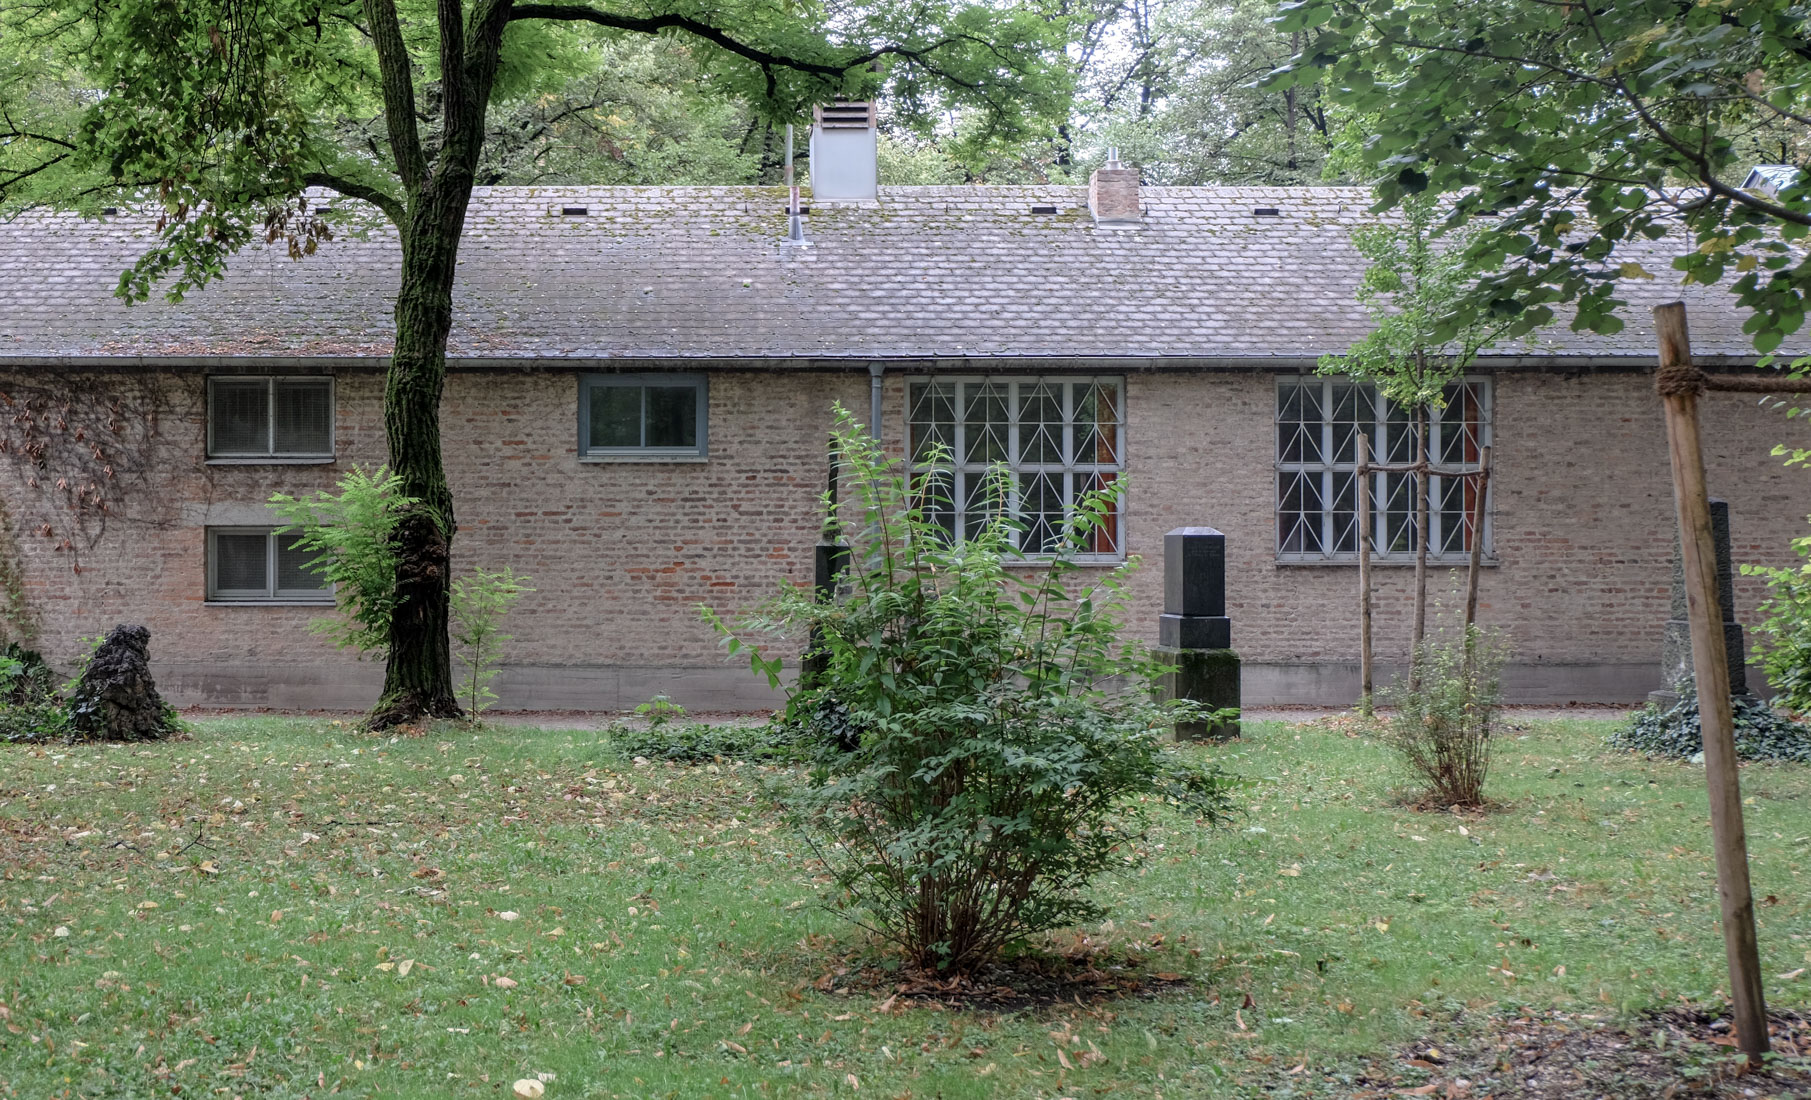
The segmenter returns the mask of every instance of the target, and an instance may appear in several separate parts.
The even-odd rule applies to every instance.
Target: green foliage
[[[839,529],[856,533],[843,601],[821,602],[810,587],[787,586],[742,626],[746,633],[812,638],[826,669],[790,697],[788,719],[806,725],[827,710],[842,711],[851,738],[843,744],[818,742],[807,788],[789,799],[796,819],[837,881],[842,905],[920,966],[969,971],[1025,937],[1095,917],[1101,908],[1084,893],[1091,877],[1131,857],[1151,803],[1173,799],[1210,824],[1229,816],[1231,781],[1213,769],[1194,767],[1163,744],[1181,708],[1151,701],[1157,668],[1141,645],[1120,639],[1125,579],[1135,562],[1096,575],[1075,562],[1075,553],[1110,512],[1111,496],[1087,497],[1070,521],[1066,549],[1039,569],[1013,569],[1016,522],[1005,510],[1005,478],[990,483],[996,518],[971,540],[951,541],[923,509],[935,485],[909,483],[906,471],[839,408],[832,446],[852,492],[837,508]],[[726,628],[727,645],[777,685],[781,664]]]
[[[1406,410],[1439,407],[1445,386],[1462,377],[1481,351],[1504,327],[1502,320],[1475,314],[1453,332],[1445,320],[1462,306],[1473,282],[1461,242],[1434,240],[1439,214],[1431,198],[1417,195],[1402,202],[1399,216],[1352,230],[1353,245],[1369,263],[1355,296],[1371,315],[1372,329],[1345,353],[1323,356],[1317,369],[1323,374],[1340,374],[1372,382],[1387,399]]]
[[[1791,546],[1806,563],[1795,567],[1771,567],[1743,563],[1742,575],[1763,577],[1769,592],[1756,609],[1763,618],[1756,628],[1758,654],[1778,704],[1797,714],[1811,713],[1811,536],[1794,539]]]
[[[1481,278],[1467,305],[1447,317],[1452,330],[1479,310],[1511,320],[1516,334],[1550,322],[1562,303],[1574,308],[1573,328],[1608,334],[1620,330],[1618,282],[1653,277],[1628,250],[1684,225],[1673,267],[1693,283],[1716,284],[1728,274],[1735,304],[1756,311],[1744,327],[1764,354],[1801,327],[1811,283],[1811,256],[1792,245],[1811,232],[1811,147],[1802,124],[1811,111],[1811,51],[1805,50],[1803,7],[1771,0],[1684,4],[1669,0],[1621,0],[1562,5],[1542,0],[1292,0],[1279,8],[1278,29],[1302,37],[1294,61],[1268,82],[1274,88],[1321,86],[1330,99],[1371,123],[1362,156],[1386,210],[1419,195],[1449,201],[1444,226],[1474,226],[1465,260]],[[1740,186],[1750,165],[1770,161],[1802,170],[1776,195],[1746,192]]]
[[[382,466],[370,471],[356,465],[338,482],[339,494],[323,491],[297,498],[278,493],[270,498],[270,508],[286,522],[276,533],[295,536],[298,548],[315,555],[306,565],[332,584],[339,616],[316,619],[310,629],[331,639],[335,645],[365,654],[385,652],[389,643],[390,624],[397,602],[395,575],[397,556],[393,537],[404,509],[415,502],[401,493],[401,479]]]
[[[1398,683],[1381,694],[1384,704],[1396,708],[1385,724],[1384,739],[1424,790],[1423,801],[1437,807],[1472,807],[1484,804],[1483,790],[1489,773],[1501,703],[1500,674],[1507,648],[1499,636],[1473,625],[1436,633],[1421,643],[1414,664],[1418,676]]]
[[[634,707],[634,714],[647,720],[649,729],[657,731],[661,730],[671,723],[684,718],[686,712],[685,708],[664,693],[658,693],[650,699]]]
[[[0,650],[0,743],[45,743],[66,741],[69,735],[69,712],[62,693],[58,689],[55,675],[36,651],[25,649],[15,642]],[[95,648],[91,645],[80,663],[85,664]]]
[[[1700,761],[1704,749],[1698,695],[1693,680],[1686,676],[1674,688],[1681,698],[1671,708],[1663,709],[1652,703],[1636,713],[1627,724],[1614,729],[1606,741],[1613,748],[1655,758]],[[1811,727],[1781,715],[1767,704],[1756,699],[1740,697],[1732,699],[1736,752],[1739,760],[1811,764]]]
[[[625,757],[689,764],[729,761],[793,762],[805,758],[807,747],[800,727],[779,722],[758,725],[692,723],[651,720],[645,730],[621,726],[611,729],[610,742]]]
[[[501,632],[499,623],[515,602],[533,589],[526,586],[527,577],[517,578],[509,566],[497,571],[475,570],[470,576],[454,580],[450,592],[451,635],[456,647],[455,658],[464,669],[464,678],[459,687],[459,694],[472,721],[497,700],[489,685],[496,674],[499,650],[514,637]]]

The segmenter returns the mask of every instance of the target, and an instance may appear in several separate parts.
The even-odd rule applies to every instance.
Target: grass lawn
[[[598,732],[451,728],[414,740],[375,740],[318,719],[205,720],[190,740],[159,745],[0,750],[0,1097],[508,1096],[514,1079],[546,1073],[548,1097],[873,1097],[1334,1096],[1410,1039],[1458,1035],[1473,1018],[1559,1011],[1608,1017],[1720,997],[1723,969],[1702,769],[1605,754],[1606,722],[1533,723],[1502,742],[1491,789],[1503,811],[1465,818],[1397,807],[1388,758],[1344,723],[1248,725],[1245,741],[1204,751],[1253,781],[1246,820],[1218,834],[1160,815],[1145,865],[1099,883],[1114,918],[1086,936],[1156,973],[1191,979],[1118,1000],[1013,1011],[955,1010],[872,992],[822,992],[814,984],[862,944],[855,930],[821,908],[821,881],[762,793],[789,773],[752,765],[635,765]],[[1768,998],[1775,1009],[1811,1008],[1811,769],[1748,767],[1743,775]],[[1398,1064],[1404,1089],[1431,1078]]]

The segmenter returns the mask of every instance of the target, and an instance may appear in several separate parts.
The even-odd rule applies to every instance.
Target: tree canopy
[[[1445,226],[1476,225],[1465,256],[1478,281],[1468,305],[1513,318],[1516,332],[1547,323],[1562,303],[1575,308],[1574,328],[1616,332],[1619,280],[1653,277],[1631,248],[1682,226],[1690,241],[1672,262],[1689,282],[1726,283],[1740,305],[1756,311],[1747,325],[1758,351],[1769,352],[1801,327],[1811,278],[1811,257],[1793,247],[1811,228],[1811,179],[1804,170],[1811,152],[1811,47],[1805,6],[1770,0],[1607,0],[1586,4],[1530,0],[1297,0],[1281,5],[1277,27],[1303,41],[1292,63],[1269,82],[1275,89],[1324,83],[1324,95],[1365,121],[1363,157],[1379,184],[1381,210],[1423,193],[1448,200]],[[1756,162],[1788,165],[1777,191],[1745,189],[1743,180]]]

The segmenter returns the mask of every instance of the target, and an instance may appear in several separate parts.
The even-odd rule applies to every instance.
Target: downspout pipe
[[[878,443],[881,439],[882,433],[881,429],[883,409],[882,399],[885,364],[880,362],[869,362],[870,382],[870,403],[869,432]]]

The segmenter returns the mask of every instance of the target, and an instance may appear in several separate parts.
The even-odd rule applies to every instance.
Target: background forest
[[[956,111],[933,112],[930,128],[907,126],[883,99],[880,169],[882,184],[1027,183],[1080,184],[1115,146],[1125,162],[1139,167],[1146,183],[1169,185],[1225,183],[1288,184],[1322,181],[1334,132],[1317,86],[1264,91],[1252,85],[1293,56],[1301,36],[1273,28],[1274,3],[1256,0],[1064,0],[1054,15],[1074,22],[1075,101],[1069,117],[1038,137],[1003,143],[982,138],[978,116]],[[718,94],[687,38],[630,36],[595,46],[609,56],[579,70],[559,92],[498,107],[481,184],[775,184],[782,181],[784,125],[767,122],[740,99]],[[795,129],[799,156],[805,152],[805,126]]]

